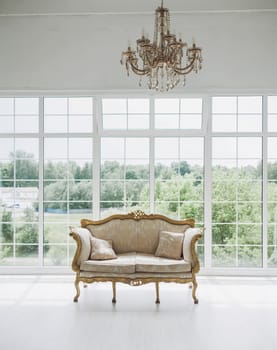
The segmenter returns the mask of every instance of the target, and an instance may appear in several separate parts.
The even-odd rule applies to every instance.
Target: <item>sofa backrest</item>
[[[159,232],[163,230],[175,232],[185,232],[186,229],[190,227],[194,227],[194,219],[182,220],[174,220],[162,215],[156,214],[147,215],[141,211],[137,211],[127,214],[119,214],[108,217],[102,220],[94,221],[83,219],[81,221],[81,227],[86,228],[96,237],[107,240],[112,240],[113,247],[116,253],[138,252],[151,254],[155,253],[159,240]]]

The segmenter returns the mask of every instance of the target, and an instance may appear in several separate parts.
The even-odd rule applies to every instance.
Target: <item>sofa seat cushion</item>
[[[124,254],[119,254],[117,255],[117,259],[107,260],[87,260],[81,263],[80,270],[82,271],[97,272],[112,273],[119,274],[134,273],[135,271],[136,254],[134,253],[128,253]]]
[[[191,266],[190,262],[183,260],[170,259],[166,258],[157,257],[153,255],[147,254],[136,254],[136,272],[157,273],[176,273],[191,272]]]

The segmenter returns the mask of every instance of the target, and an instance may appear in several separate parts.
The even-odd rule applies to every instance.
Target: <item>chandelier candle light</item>
[[[131,69],[134,73],[140,76],[146,76],[148,80],[148,87],[157,91],[167,91],[173,88],[183,80],[183,85],[185,85],[185,76],[191,72],[197,73],[201,68],[202,59],[201,50],[193,41],[192,47],[188,47],[187,43],[183,42],[181,38],[177,39],[175,35],[170,33],[170,19],[169,10],[163,7],[163,0],[161,6],[156,9],[155,14],[154,38],[152,43],[143,33],[141,38],[137,40],[137,51],[133,51],[129,45],[127,51],[122,52],[121,65],[125,64],[128,77]],[[140,69],[138,63],[140,57],[143,66]],[[141,86],[141,77],[139,81],[139,86]]]

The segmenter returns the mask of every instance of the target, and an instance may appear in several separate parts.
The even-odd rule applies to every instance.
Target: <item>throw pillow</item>
[[[179,233],[164,231],[160,231],[159,239],[159,243],[156,251],[155,256],[168,258],[173,259],[181,259],[183,243],[184,235],[183,233]]]
[[[112,247],[112,242],[97,238],[93,237],[91,237],[91,250],[90,259],[93,260],[105,260],[118,258],[117,257]]]

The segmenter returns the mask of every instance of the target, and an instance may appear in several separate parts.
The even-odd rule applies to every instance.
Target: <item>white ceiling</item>
[[[0,0],[0,15],[17,15],[40,14],[69,14],[102,13],[110,13],[114,14],[121,13],[153,13],[155,9],[160,5],[161,0],[74,0]],[[244,11],[277,10],[277,0],[201,0],[164,0],[164,6],[169,8],[172,13],[181,12],[197,12]]]

